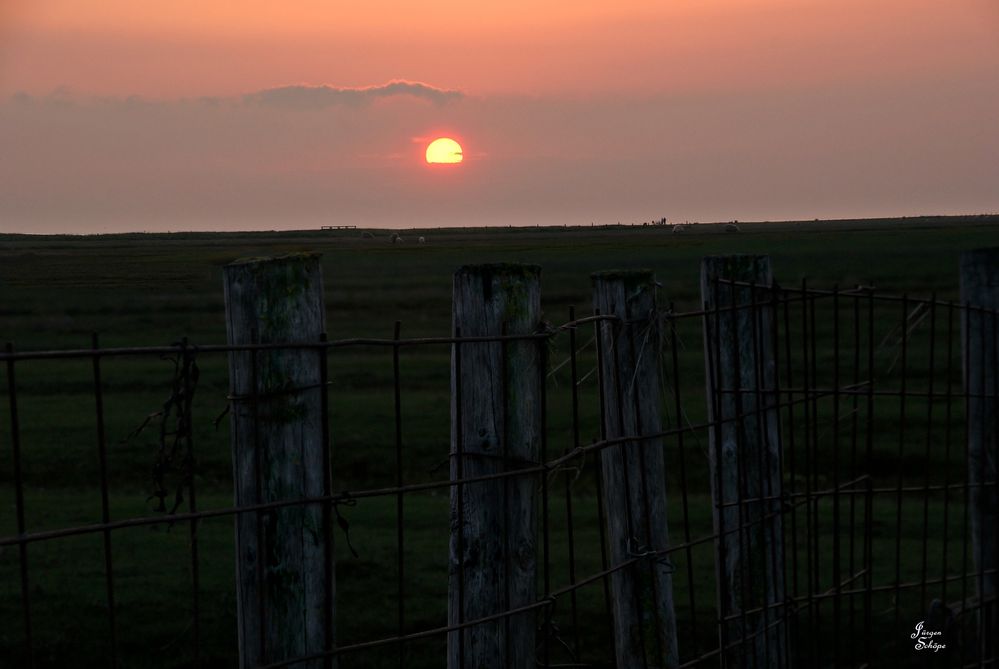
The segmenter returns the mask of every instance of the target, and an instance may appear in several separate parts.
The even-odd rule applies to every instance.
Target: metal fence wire
[[[0,355],[6,375],[4,494],[11,495],[0,529],[4,629],[0,636],[0,666],[216,666],[235,663],[231,524],[211,522],[246,514],[264,521],[283,508],[320,507],[323,538],[336,545],[337,565],[330,564],[323,613],[329,633],[323,651],[272,662],[265,667],[445,667],[447,637],[461,644],[466,630],[490,624],[502,638],[511,620],[528,620],[536,633],[532,664],[547,667],[615,667],[614,573],[662,568],[672,589],[678,666],[994,666],[999,623],[994,606],[997,514],[996,452],[999,382],[995,311],[943,300],[884,295],[866,287],[828,290],[716,280],[713,290],[729,298],[683,313],[663,304],[644,327],[636,356],[654,357],[660,376],[662,430],[608,437],[608,398],[602,382],[630,323],[598,313],[520,336],[403,338],[398,323],[391,338],[239,346],[178,344],[143,348],[100,348],[51,351],[17,351],[10,343]],[[225,357],[236,351],[264,352],[291,348],[318,351],[320,384],[286,391],[320,393],[328,482],[326,495],[278,499],[239,507],[219,502],[232,492],[223,467],[202,468],[229,447],[219,407],[246,400],[225,392]],[[472,345],[508,347],[526,342],[539,348],[543,414],[540,461],[525,462],[497,454],[502,466],[488,474],[465,475],[461,454],[447,449],[448,408],[417,401],[411,388],[432,377],[442,384]],[[447,618],[447,538],[465,516],[449,514],[445,501],[480,486],[528,480],[538,494],[535,553],[537,580],[531,601],[476,617]],[[668,497],[668,526],[649,525],[665,542],[633,543],[626,559],[613,560],[605,530],[608,511],[599,463],[613,452],[658,448]],[[97,522],[77,523],[47,500],[43,469],[29,464],[43,457],[94,458],[97,477],[76,481],[72,495],[99,502]],[[129,374],[154,375],[169,399],[148,417],[129,398]],[[128,612],[145,602],[168,624],[171,648],[149,647]],[[155,527],[183,537],[184,560],[140,553]],[[74,587],[90,602],[78,629],[54,629],[64,602],[76,601]],[[137,571],[159,572],[172,594],[134,593]],[[85,544],[100,566],[82,569],[83,554],[56,548],[61,541],[90,536],[100,542]],[[138,458],[153,476],[128,482],[115,458]],[[351,423],[366,401],[379,404],[377,425]],[[90,397],[91,409],[68,412],[64,430],[59,407]],[[651,628],[661,627],[663,610],[650,597]],[[142,498],[131,512],[114,500]],[[123,443],[118,425],[137,426]],[[152,444],[152,450],[130,447],[138,439]],[[350,586],[369,569],[361,591]],[[365,444],[348,453],[344,442]]]

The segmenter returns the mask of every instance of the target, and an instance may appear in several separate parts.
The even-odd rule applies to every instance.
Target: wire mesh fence
[[[322,612],[325,634],[320,651],[268,662],[259,666],[445,666],[450,643],[463,644],[466,630],[488,627],[501,643],[510,643],[511,620],[533,630],[529,664],[551,667],[618,667],[615,574],[634,573],[642,583],[669,583],[678,666],[983,666],[994,663],[998,621],[993,605],[997,529],[995,464],[997,401],[996,312],[967,304],[882,294],[866,287],[827,290],[715,279],[713,291],[728,298],[685,313],[663,304],[639,324],[598,312],[524,335],[405,338],[400,323],[386,339],[336,339],[302,343],[101,348],[53,351],[5,351],[4,492],[9,498],[0,528],[3,630],[0,659],[13,666],[217,666],[237,663],[232,518],[243,515],[267,526],[285,509],[316,508],[322,520],[315,536],[331,546]],[[317,396],[323,409],[325,493],[235,506],[226,412],[239,402],[252,413],[268,398],[234,396],[227,381],[228,357],[239,351],[257,357],[290,349],[315,352],[319,383],[279,391]],[[463,471],[464,453],[452,443],[453,406],[462,407],[461,366],[475,346],[496,347],[508,373],[511,347],[536,347],[542,410],[540,456],[532,462],[496,453],[497,466],[482,474]],[[451,537],[463,537],[461,504],[477,485],[505,499],[519,481],[538,499],[533,535],[534,580],[529,601],[470,616],[447,609],[467,599],[448,590],[481,587],[465,580],[466,561],[449,558]],[[610,547],[608,497],[601,464],[650,448],[660,453],[667,502],[665,522],[652,518],[644,541],[631,541],[623,559]],[[631,395],[606,391],[623,342],[637,342],[631,360],[652,359],[658,374],[660,430],[611,436],[608,427]],[[638,633],[663,629],[662,608],[653,593]],[[72,477],[70,492],[47,492],[47,479]],[[673,664],[660,647],[644,659],[649,667]],[[495,527],[504,536],[513,531],[505,514]],[[617,375],[618,389],[637,383],[635,376]]]

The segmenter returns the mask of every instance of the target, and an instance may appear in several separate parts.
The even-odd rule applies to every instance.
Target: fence
[[[995,664],[996,466],[997,369],[995,256],[981,251],[962,259],[962,303],[886,295],[865,287],[823,290],[774,283],[766,257],[708,258],[701,269],[703,308],[681,313],[665,303],[648,271],[594,274],[594,313],[552,327],[541,320],[539,269],[520,266],[465,267],[455,275],[454,335],[436,338],[392,338],[326,340],[318,264],[309,256],[231,266],[226,275],[229,344],[107,348],[77,350],[4,353],[10,468],[4,479],[15,501],[0,541],[7,627],[0,646],[4,666],[62,666],[72,652],[77,665],[210,666],[234,662],[238,646],[241,666],[656,667],[733,666],[983,666]],[[96,440],[100,522],[38,529],[29,525],[30,506],[47,504],[25,464],[33,455],[22,434],[41,444],[52,413],[19,407],[33,366],[43,370],[28,382],[67,384],[69,366],[87,363],[93,412]],[[152,511],[119,518],[105,397],[107,367],[128,360],[118,379],[166,356],[172,370],[165,404],[132,432],[153,435]],[[422,449],[433,461],[408,466],[407,404],[424,400],[405,394],[405,358],[422,353],[420,375],[449,351],[450,446]],[[363,350],[387,358],[390,404],[367,451],[347,455],[331,446],[365,408],[361,393],[337,400],[337,357]],[[123,633],[131,621],[121,609],[157,608],[155,592],[134,593],[134,554],[158,536],[127,534],[160,526],[184,537],[184,563],[144,555],[140,570],[169,572],[166,587],[186,590],[155,616],[170,621],[169,645],[158,647]],[[195,409],[211,389],[210,371],[228,370],[228,404],[233,473],[230,485],[204,473],[211,434]],[[59,644],[53,623],[40,622],[39,601],[55,607],[91,584],[90,620],[74,622],[95,640],[88,656],[78,631]],[[76,574],[82,556],[47,552],[45,548],[76,537],[99,537],[100,568]],[[373,553],[371,575],[355,569],[357,532],[367,532],[359,550]],[[213,497],[231,487],[236,504],[201,508],[207,483]],[[213,607],[226,589],[236,592],[236,607]],[[234,518],[235,545],[219,540],[233,531],[211,521]],[[449,477],[427,467],[447,456]],[[435,425],[447,413],[421,403]],[[449,510],[435,498],[447,490]]]

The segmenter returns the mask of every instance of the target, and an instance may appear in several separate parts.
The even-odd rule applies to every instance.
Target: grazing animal
[[[404,241],[402,237],[397,233],[393,233],[391,237],[391,242],[394,244],[398,243],[402,243]]]
[[[725,232],[730,233],[737,233],[741,231],[738,225],[733,223],[729,223],[731,224],[726,224],[725,228]]]
[[[683,232],[683,227],[680,225],[674,225],[671,232],[673,234],[679,234]]]
[[[426,242],[426,240],[424,236],[420,236],[418,239],[418,243],[421,244],[425,244]]]
[[[374,238],[374,234],[370,232],[363,232],[362,234],[362,238],[367,239],[369,239]]]

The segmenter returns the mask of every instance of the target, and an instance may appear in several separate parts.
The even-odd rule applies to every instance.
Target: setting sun
[[[426,163],[433,163],[453,164],[462,162],[463,158],[462,148],[459,143],[450,138],[443,137],[434,140],[427,146],[426,153]]]

